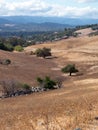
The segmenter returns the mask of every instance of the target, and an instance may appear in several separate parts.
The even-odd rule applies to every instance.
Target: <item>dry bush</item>
[[[11,90],[9,89],[14,90],[13,81],[9,80],[4,80],[0,82],[1,85],[4,91],[4,93],[8,93],[8,91],[9,91]]]
[[[2,91],[5,96],[9,96],[15,93],[15,91],[19,90],[21,88],[21,84],[17,82],[17,81],[12,79],[12,80],[7,79],[5,80],[0,81],[0,84],[2,88]]]

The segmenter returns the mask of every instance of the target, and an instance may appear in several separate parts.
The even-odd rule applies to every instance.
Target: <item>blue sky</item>
[[[52,16],[63,17],[80,18],[98,18],[98,0],[0,0],[0,14],[1,16],[5,15],[9,16],[10,15],[25,15],[42,16]]]

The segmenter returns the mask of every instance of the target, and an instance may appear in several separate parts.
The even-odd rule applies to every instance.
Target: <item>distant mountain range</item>
[[[8,23],[21,24],[36,23],[57,23],[62,24],[73,25],[71,26],[76,25],[81,25],[90,24],[94,24],[98,23],[98,19],[86,19],[72,18],[58,17],[49,17],[35,16],[1,16],[0,19],[0,23]]]
[[[94,24],[98,23],[98,19],[78,19],[72,18],[56,17],[47,17],[31,16],[0,16],[0,33],[3,32],[16,32],[21,31],[28,32],[32,32],[49,31],[53,31],[64,30],[64,28],[69,27],[73,27],[77,25]]]
[[[28,23],[26,24],[22,23],[24,24],[20,23],[21,24],[17,23],[19,24],[11,23],[7,23],[5,24],[0,24],[0,32],[20,32],[18,31],[25,32],[38,32],[53,31],[60,31],[65,29],[63,28],[70,27],[71,27],[71,26],[63,24],[53,23]]]

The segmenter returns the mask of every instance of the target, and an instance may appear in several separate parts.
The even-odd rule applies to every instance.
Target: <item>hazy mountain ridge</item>
[[[7,36],[11,31],[11,33],[22,32],[40,32],[57,31],[61,31],[65,29],[66,28],[74,27],[78,25],[81,25],[94,24],[98,23],[98,20],[96,19],[78,19],[72,18],[56,17],[44,17],[40,16],[42,17],[36,16],[1,16],[0,19],[0,36],[2,36],[6,35],[7,32]]]
[[[6,22],[7,24],[7,22],[16,24],[20,24],[35,23],[48,23],[46,22],[51,23],[57,23],[61,24],[76,25],[81,25],[90,24],[94,24],[98,23],[98,19],[86,19],[72,18],[58,17],[49,17],[35,16],[1,16],[0,19],[0,21],[4,20],[4,24]]]
[[[0,31],[3,32],[20,32],[18,31],[27,32],[35,32],[50,31],[59,31],[64,30],[64,28],[68,27],[72,27],[72,26],[65,24],[51,23],[35,23],[21,24],[23,23],[19,24],[6,23],[4,24],[0,24]]]

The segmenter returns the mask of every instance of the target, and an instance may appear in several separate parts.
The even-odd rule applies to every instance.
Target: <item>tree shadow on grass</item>
[[[71,77],[82,76],[83,76],[83,73],[81,72],[77,72],[79,73],[73,74],[72,73]]]
[[[59,57],[54,56],[50,56],[45,58],[46,59],[55,59]]]

